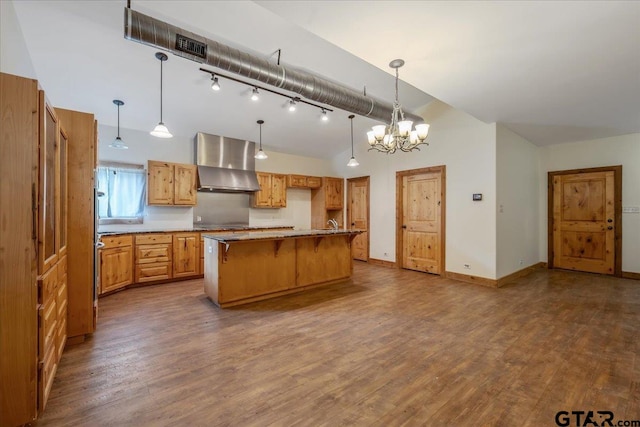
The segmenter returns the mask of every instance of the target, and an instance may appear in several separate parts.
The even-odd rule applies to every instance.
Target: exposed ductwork
[[[264,58],[259,57],[206,38],[125,7],[124,20],[124,34],[126,39],[135,41],[168,51],[187,59],[212,66],[298,94],[304,98],[387,123],[392,116],[393,104],[364,95],[357,91],[328,80],[318,75],[289,66],[284,66],[273,63]],[[405,118],[417,122],[423,122],[422,117],[405,112]]]

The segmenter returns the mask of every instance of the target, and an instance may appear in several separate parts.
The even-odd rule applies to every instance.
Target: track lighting
[[[117,136],[113,142],[109,145],[110,148],[119,149],[128,149],[128,147],[122,140],[120,136],[120,113],[119,115],[120,106],[124,105],[124,102],[120,100],[113,100],[113,104],[117,105],[118,115]]]
[[[322,115],[321,120],[327,122],[329,118],[328,117],[327,112],[323,107],[322,111]]]
[[[262,132],[261,134],[262,125],[264,122],[264,120],[258,120],[257,122],[259,125],[260,132],[259,137],[259,151],[254,155],[255,159],[262,160],[266,159],[268,158],[267,154],[263,151],[262,146]]]
[[[259,94],[258,89],[254,87],[252,91],[251,100],[254,101],[258,101],[259,99]]]
[[[292,98],[289,102],[289,106],[288,108],[289,112],[295,112],[296,108],[296,101],[293,99]]]
[[[359,165],[359,162],[355,159],[354,155],[353,142],[353,118],[356,116],[352,114],[347,117],[350,119],[351,135],[351,151],[352,155],[348,163],[347,162],[347,166],[351,167],[355,167]]]
[[[161,52],[156,52],[155,56],[160,62],[160,121],[156,127],[149,133],[153,136],[161,138],[171,138],[173,135],[169,132],[168,128],[164,125],[162,117],[163,108],[163,90],[163,62],[167,61],[168,59],[167,55]]]
[[[218,91],[220,90],[220,86],[218,80],[218,78],[214,75],[212,75],[211,81],[212,79],[211,89],[214,91]]]

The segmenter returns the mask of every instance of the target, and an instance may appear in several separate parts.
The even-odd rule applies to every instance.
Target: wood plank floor
[[[127,290],[101,299],[98,330],[88,342],[65,349],[47,408],[37,426],[110,426],[403,426],[554,426],[557,411],[610,410],[617,420],[640,420],[640,281],[541,269],[498,290],[415,272],[356,263],[353,281],[221,311],[203,295],[202,279]]]

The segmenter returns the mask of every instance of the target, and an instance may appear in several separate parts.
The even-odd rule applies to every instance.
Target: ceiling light
[[[296,108],[296,101],[293,99],[292,98],[289,102],[289,105],[288,110],[291,112],[295,112]]]
[[[156,52],[155,56],[160,62],[160,121],[158,124],[150,133],[153,136],[161,138],[171,138],[173,135],[169,132],[167,127],[164,125],[162,116],[163,110],[163,89],[163,62],[168,60],[167,55],[161,52]]]
[[[218,91],[220,90],[220,86],[218,80],[218,78],[214,75],[212,73],[212,76],[211,81],[212,79],[211,89],[214,91]]]
[[[321,120],[326,122],[327,121],[329,120],[327,113],[327,112],[323,107],[322,109],[322,113]]]
[[[254,87],[252,91],[251,100],[254,101],[258,101],[259,99],[259,94],[258,89]]]
[[[353,118],[356,116],[352,114],[347,117],[350,119],[351,135],[351,152],[352,156],[347,164],[347,166],[351,167],[355,167],[359,165],[359,162],[355,159],[354,155],[353,140]]]
[[[118,113],[117,136],[113,142],[109,145],[110,148],[121,149],[128,149],[128,147],[122,140],[120,136],[120,113],[119,115],[120,106],[124,105],[124,102],[120,100],[113,100],[113,103],[118,106],[117,107]]]
[[[257,122],[259,125],[260,132],[259,141],[259,151],[254,155],[255,159],[262,160],[266,159],[268,158],[267,154],[263,151],[262,146],[262,135],[261,131],[262,125],[264,122],[264,120],[258,120]]]
[[[415,130],[411,130],[413,123],[412,121],[404,119],[404,114],[398,100],[398,84],[399,76],[398,69],[404,65],[403,59],[396,59],[390,62],[389,67],[396,69],[395,86],[395,102],[394,100],[391,122],[389,126],[381,125],[373,126],[371,131],[367,132],[368,140],[371,147],[369,150],[375,149],[379,151],[391,154],[398,149],[405,152],[409,152],[418,149],[417,146],[423,144],[430,145],[424,141],[427,137],[429,128],[429,124],[420,124],[416,125]]]

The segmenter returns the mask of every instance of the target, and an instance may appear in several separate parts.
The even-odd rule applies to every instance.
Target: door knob
[[[613,221],[610,217],[607,221],[608,223],[612,223]]]
[[[402,225],[402,228],[405,229],[408,227],[406,225]]]
[[[612,230],[614,228],[612,226],[608,226],[607,228],[608,230]]]

